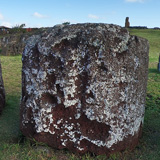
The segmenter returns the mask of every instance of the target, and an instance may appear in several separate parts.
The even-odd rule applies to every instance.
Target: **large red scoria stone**
[[[149,45],[147,40],[130,35],[126,29],[116,25],[102,24],[78,24],[74,25],[57,25],[41,35],[33,36],[29,39],[24,51],[23,56],[22,85],[21,116],[21,129],[24,135],[35,139],[40,142],[44,142],[55,148],[61,149],[66,148],[74,152],[84,154],[82,153],[91,152],[95,154],[108,154],[126,149],[135,147],[138,142],[143,122],[147,80],[148,68],[148,59]]]
[[[1,115],[2,111],[5,106],[5,93],[4,86],[3,82],[2,75],[1,62],[0,64],[0,113]]]

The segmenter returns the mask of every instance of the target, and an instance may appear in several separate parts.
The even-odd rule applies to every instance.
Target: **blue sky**
[[[68,21],[72,23],[84,23],[89,22],[100,23],[98,22],[117,24],[124,27],[125,17],[129,16],[131,26],[139,26],[156,27],[160,27],[160,0],[0,0],[0,26],[3,25],[11,27],[25,23],[27,27],[51,27],[57,24],[60,24],[64,22]]]

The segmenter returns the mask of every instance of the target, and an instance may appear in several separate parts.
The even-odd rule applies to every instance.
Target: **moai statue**
[[[125,24],[125,28],[129,28],[130,26],[129,17],[126,17]]]
[[[158,68],[159,73],[160,71],[160,55],[159,53],[159,57]]]

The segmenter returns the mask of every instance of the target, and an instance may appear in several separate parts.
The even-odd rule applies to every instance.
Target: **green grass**
[[[148,39],[150,46],[150,54],[149,56],[150,62],[156,62],[160,52],[160,30],[148,29],[129,29],[130,33],[134,35]]]
[[[36,143],[32,146],[29,140],[23,138],[19,130],[19,108],[21,89],[21,56],[10,56],[6,57],[1,55],[0,59],[2,64],[3,76],[6,93],[6,99],[7,103],[2,115],[0,117],[0,160],[5,160],[9,159],[14,160],[73,160],[107,160],[106,156],[102,155],[98,156],[92,156],[88,154],[82,156],[78,156],[68,151],[64,150],[61,151],[52,149],[44,145]],[[160,50],[160,30],[144,29],[130,29],[131,34],[140,36],[145,38],[149,40],[150,46],[150,55],[148,83],[147,89],[146,106],[146,110],[143,131],[143,135],[138,146],[132,151],[127,150],[121,153],[117,153],[112,155],[108,160],[160,160],[160,73],[157,72],[157,66],[158,58]]]
[[[21,60],[21,56],[15,56],[9,57],[1,56],[2,70],[4,82],[5,89],[6,95],[6,106],[3,113],[0,117],[0,142],[6,141],[10,141],[15,138],[17,138],[19,131],[19,104],[21,89],[21,66],[22,68]]]

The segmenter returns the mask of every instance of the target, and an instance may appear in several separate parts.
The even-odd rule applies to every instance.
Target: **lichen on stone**
[[[96,154],[112,153],[114,151],[119,151],[136,145],[140,134],[144,116],[144,108],[146,91],[148,59],[148,42],[142,38],[138,38],[138,44],[135,37],[130,35],[127,30],[116,25],[102,24],[77,24],[66,26],[55,26],[37,37],[33,36],[27,44],[23,54],[22,86],[21,115],[21,131],[27,136],[32,135],[36,140],[48,143],[51,146],[58,148],[68,148],[78,153],[92,152]],[[29,131],[26,130],[30,127]]]

